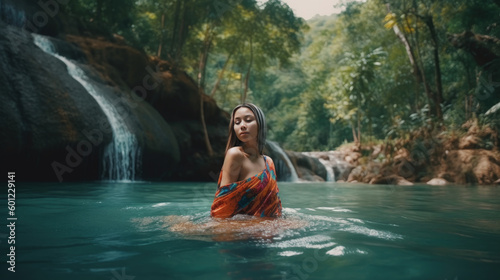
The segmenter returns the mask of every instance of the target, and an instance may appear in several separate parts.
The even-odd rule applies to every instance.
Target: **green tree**
[[[367,120],[371,126],[373,118],[372,110],[376,108],[377,91],[374,85],[376,77],[376,68],[382,64],[382,61],[386,54],[380,47],[371,52],[367,53],[362,52],[358,54],[346,53],[346,57],[340,62],[344,65],[341,70],[341,90],[334,95],[333,102],[327,104],[327,108],[331,109],[333,113],[333,121],[339,120],[350,124],[352,128],[354,142],[361,144],[361,129],[363,119]]]

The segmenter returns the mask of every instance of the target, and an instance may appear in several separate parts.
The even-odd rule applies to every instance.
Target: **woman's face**
[[[254,114],[250,109],[245,107],[240,107],[234,114],[234,127],[233,127],[238,139],[242,142],[245,143],[251,140],[257,141],[258,135],[258,125]]]

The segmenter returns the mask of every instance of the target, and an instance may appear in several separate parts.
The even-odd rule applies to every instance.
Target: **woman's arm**
[[[222,169],[222,173],[223,172],[221,181],[220,186],[222,186],[238,181],[240,173],[244,158],[244,155],[240,147],[233,147],[227,151]]]

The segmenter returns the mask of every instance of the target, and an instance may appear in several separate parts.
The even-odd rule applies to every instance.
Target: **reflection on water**
[[[263,218],[244,215],[237,215],[229,219],[215,219],[208,217],[192,221],[191,217],[183,216],[170,216],[164,217],[164,221],[169,230],[175,233],[179,233],[181,238],[215,241],[233,241],[254,239],[263,241],[267,240],[271,241],[273,238],[282,234],[286,231],[301,228],[307,224],[305,221],[297,219],[273,218]]]
[[[203,184],[153,183],[143,182],[130,184],[98,183],[55,185],[41,184],[22,186],[18,201],[21,224],[17,230],[19,243],[18,257],[23,264],[20,274],[37,270],[39,278],[62,279],[118,279],[115,274],[125,269],[126,275],[145,279],[332,279],[332,275],[340,279],[476,279],[479,271],[482,279],[497,279],[500,272],[500,228],[499,224],[500,190],[496,187],[480,187],[380,186],[322,183],[306,184],[280,183],[284,217],[276,219],[259,218],[239,215],[227,220],[213,219],[208,214],[215,191],[215,184]]]

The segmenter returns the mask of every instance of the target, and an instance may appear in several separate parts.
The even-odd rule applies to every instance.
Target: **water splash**
[[[64,63],[67,67],[68,73],[85,88],[90,95],[94,98],[101,108],[108,120],[113,132],[113,141],[105,148],[103,162],[102,179],[116,181],[132,181],[137,178],[136,169],[140,166],[141,152],[139,148],[137,138],[129,130],[123,118],[113,104],[101,94],[98,91],[92,84],[90,80],[81,68],[71,61],[57,53],[53,44],[47,37],[36,34],[32,34],[34,38],[34,43],[45,52],[55,57]]]

